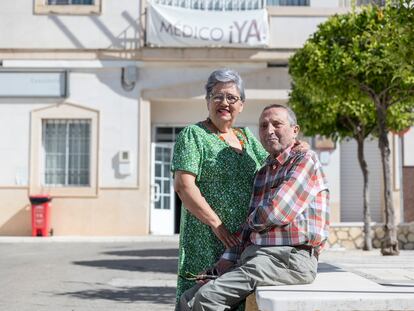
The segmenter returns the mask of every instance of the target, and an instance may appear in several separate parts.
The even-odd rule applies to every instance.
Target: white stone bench
[[[273,286],[268,286],[258,287],[255,292],[257,307],[260,311],[327,311],[370,310],[374,311],[391,310],[414,310],[414,285],[384,286],[353,273],[344,271],[339,268],[328,265],[324,265],[331,268],[320,269],[314,283],[305,285]],[[254,309],[249,306],[249,310]]]

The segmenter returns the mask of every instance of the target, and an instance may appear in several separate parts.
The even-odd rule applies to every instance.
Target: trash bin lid
[[[53,199],[47,194],[41,194],[37,195],[33,195],[29,196],[29,197],[31,204],[40,204],[48,202],[49,202]]]

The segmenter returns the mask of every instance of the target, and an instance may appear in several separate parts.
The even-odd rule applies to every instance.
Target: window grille
[[[94,5],[94,0],[48,0],[47,3],[49,5]]]
[[[44,157],[44,184],[51,186],[90,186],[90,164],[91,120],[44,120],[42,124],[42,130]]]

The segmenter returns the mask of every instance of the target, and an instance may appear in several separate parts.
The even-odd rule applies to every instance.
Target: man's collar
[[[290,155],[292,147],[293,147],[294,143],[293,141],[292,144],[280,153],[278,156],[274,157],[273,155],[269,155],[268,159],[267,160],[267,164],[278,164],[283,165],[288,159]]]

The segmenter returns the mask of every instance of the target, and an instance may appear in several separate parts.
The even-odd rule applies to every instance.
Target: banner
[[[259,10],[227,11],[220,11],[198,10],[156,4],[152,3],[148,8],[147,19],[147,27],[146,42],[148,46],[171,47],[246,47],[246,48],[267,46],[268,42],[269,32],[267,11],[263,9]]]

